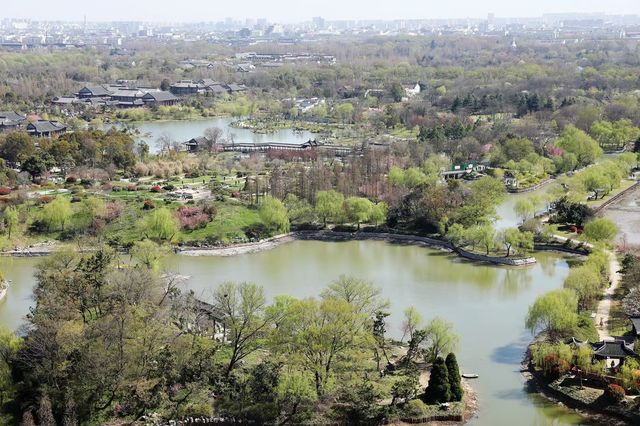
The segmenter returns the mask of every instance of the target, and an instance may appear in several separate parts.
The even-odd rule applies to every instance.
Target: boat
[[[478,374],[463,374],[461,375],[463,378],[470,379],[475,379],[479,377]]]

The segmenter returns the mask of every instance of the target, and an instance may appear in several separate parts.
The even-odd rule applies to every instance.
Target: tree
[[[5,209],[4,214],[4,221],[8,234],[8,238],[11,239],[11,235],[16,229],[19,223],[19,216],[17,210],[14,206],[10,206]]]
[[[12,332],[4,329],[0,329],[0,402],[3,406],[14,399],[16,391],[16,386],[12,379],[12,363],[22,344],[22,341]]]
[[[461,375],[459,371],[459,366],[455,354],[451,351],[447,356],[445,362],[447,368],[450,387],[451,393],[451,401],[461,401],[464,393],[461,383]]]
[[[384,223],[386,220],[388,208],[387,204],[384,202],[378,202],[372,206],[369,218],[369,221],[373,223],[375,227],[379,224]]]
[[[593,210],[584,204],[571,202],[566,196],[564,196],[554,202],[552,206],[554,213],[550,220],[554,223],[574,224],[579,227],[583,226],[585,222],[589,220],[594,214]]]
[[[404,341],[404,339],[408,334],[409,340],[413,340],[415,332],[421,327],[422,321],[422,317],[415,307],[411,306],[403,311],[404,316],[404,320],[402,326],[403,335],[402,336],[401,341]]]
[[[160,265],[160,261],[168,254],[167,250],[155,242],[148,239],[134,242],[133,246],[129,252],[132,258],[148,269],[151,270],[157,270]]]
[[[595,269],[585,265],[571,269],[564,283],[564,287],[575,291],[582,306],[586,309],[589,303],[599,296],[602,282],[600,275]]]
[[[296,357],[304,370],[312,374],[317,396],[322,397],[326,391],[326,386],[335,369],[340,366],[353,365],[353,358],[375,344],[370,328],[364,326],[366,315],[357,312],[354,306],[344,300],[333,297],[326,297],[319,301],[317,299],[293,300],[283,304],[285,314],[281,315],[282,321],[277,324],[271,343],[275,352]]]
[[[465,245],[466,245],[469,233],[462,225],[458,223],[453,223],[446,232],[445,239],[455,248],[463,247]]]
[[[544,294],[538,297],[532,306],[529,307],[528,313],[525,321],[526,327],[530,330],[532,334],[538,331],[548,332],[552,338],[568,336],[576,329],[578,322],[577,307],[578,303],[577,296],[573,290],[569,289],[559,289]]]
[[[307,200],[298,198],[294,193],[288,193],[283,202],[287,210],[287,213],[290,223],[312,223],[315,219],[315,212]]]
[[[626,119],[622,119],[615,122],[605,121],[597,121],[592,124],[590,132],[593,136],[600,144],[603,149],[621,149],[625,144],[636,140],[640,134],[640,130],[636,127],[634,127],[631,121]]]
[[[350,220],[357,223],[358,231],[360,228],[360,223],[369,221],[372,209],[373,209],[373,203],[366,198],[360,197],[350,197],[346,199],[345,204],[347,215]]]
[[[535,208],[532,202],[527,198],[520,198],[515,202],[514,210],[517,216],[521,219],[523,223],[534,216],[535,212]]]
[[[503,152],[508,160],[514,160],[516,163],[526,158],[531,154],[535,153],[533,142],[531,140],[524,138],[510,138],[503,143]]]
[[[596,141],[593,139],[583,131],[575,127],[568,125],[564,130],[559,138],[555,141],[555,145],[565,151],[576,155],[579,165],[584,166],[594,163],[596,159],[602,155],[602,150]]]
[[[453,326],[451,323],[440,317],[434,317],[427,325],[425,328],[426,337],[429,343],[425,357],[428,362],[432,362],[446,353],[455,351],[459,341],[459,337],[453,332]]]
[[[170,241],[178,231],[179,228],[178,221],[171,211],[166,208],[159,208],[152,211],[142,218],[139,224],[142,233],[146,238],[157,241]]]
[[[389,301],[382,297],[382,290],[373,286],[372,282],[342,275],[336,280],[329,284],[327,288],[320,294],[323,299],[330,299],[343,300],[352,306],[356,313],[365,315],[366,318],[372,318],[378,312],[383,311],[389,307]]]
[[[38,411],[38,424],[42,426],[56,426],[56,422],[53,415],[51,402],[48,396],[46,394],[40,397]]]
[[[266,300],[263,288],[251,283],[244,282],[240,284],[225,282],[214,291],[213,298],[213,303],[215,307],[222,316],[226,327],[226,335],[231,351],[225,371],[227,378],[238,362],[259,349],[259,340],[264,337],[273,318],[265,312]]]
[[[47,163],[42,155],[31,155],[23,161],[20,167],[21,171],[29,173],[34,181],[44,173],[49,168]]]
[[[343,123],[351,123],[353,116],[354,106],[350,102],[342,103],[335,107],[335,110],[338,117]]]
[[[524,252],[533,249],[533,234],[527,231],[523,232],[515,228],[510,228],[503,231],[499,234],[499,238],[507,251],[506,255],[508,258],[511,254],[511,250],[515,248],[517,252]]]
[[[406,375],[394,383],[391,390],[392,400],[390,405],[395,405],[398,401],[402,401],[406,402],[416,397],[417,389],[420,384],[419,379],[420,374],[418,369],[416,367],[407,369]]]
[[[211,127],[213,128],[208,128],[204,131],[204,135],[207,141],[207,145],[206,147],[208,151],[211,151],[217,144],[221,142],[223,134],[223,130],[217,127]]]
[[[36,148],[32,137],[24,132],[11,132],[6,135],[3,143],[0,144],[0,157],[11,163],[15,163],[23,161],[36,153]]]
[[[164,91],[168,91],[170,89],[171,85],[171,83],[169,79],[163,78],[160,84],[160,90]]]
[[[484,225],[482,226],[477,226],[473,228],[469,231],[469,238],[476,244],[482,246],[485,250],[486,255],[489,255],[490,251],[495,248],[496,233],[494,228],[490,225]]]
[[[318,215],[322,220],[325,228],[328,220],[337,220],[341,215],[343,211],[344,196],[333,189],[327,191],[319,191],[316,195],[316,211]]]
[[[46,224],[48,230],[57,229],[64,230],[64,226],[68,222],[72,215],[72,209],[71,204],[68,198],[62,196],[58,196],[52,201],[45,205],[43,209],[41,218],[42,222]]]
[[[447,368],[444,359],[441,357],[437,357],[433,363],[429,380],[424,396],[425,398],[425,402],[433,404],[451,402],[451,392]]]
[[[587,239],[594,242],[609,242],[615,237],[618,231],[616,224],[609,219],[603,217],[593,219],[586,224],[584,230],[584,234]]]
[[[288,213],[286,208],[280,200],[270,196],[265,196],[259,208],[259,214],[262,221],[268,230],[273,232],[284,233],[288,232],[290,228]]]

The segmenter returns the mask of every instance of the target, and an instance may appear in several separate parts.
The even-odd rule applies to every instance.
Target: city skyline
[[[246,0],[240,9],[226,8],[201,0],[184,0],[178,4],[160,4],[152,0],[138,0],[134,3],[117,0],[107,3],[88,4],[79,0],[67,0],[55,3],[42,0],[26,0],[19,3],[4,4],[0,18],[10,18],[49,21],[80,21],[86,19],[91,22],[108,21],[183,22],[207,22],[220,21],[229,18],[239,20],[264,18],[274,22],[291,23],[311,20],[313,16],[321,16],[327,20],[382,20],[405,19],[473,19],[486,18],[490,12],[498,18],[515,18],[538,17],[544,14],[563,13],[605,13],[611,15],[640,14],[640,6],[636,0],[611,0],[604,6],[600,0],[565,0],[560,7],[555,0],[540,0],[534,3],[521,4],[506,0],[489,0],[479,3],[472,0],[454,0],[445,4],[433,1],[401,0],[391,3],[366,3],[360,0],[346,3],[336,0],[328,0],[312,8],[307,4],[290,0],[281,0],[266,2],[255,0]]]

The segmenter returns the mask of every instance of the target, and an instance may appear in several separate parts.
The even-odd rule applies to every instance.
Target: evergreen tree
[[[458,96],[457,95],[452,104],[451,109],[452,112],[455,113],[460,109],[461,105],[462,102]]]
[[[38,413],[39,426],[56,426],[56,422],[53,415],[51,402],[48,396],[45,395],[41,397],[39,404]]]
[[[452,401],[461,401],[464,392],[461,385],[461,377],[456,357],[454,353],[449,353],[446,358],[445,363],[447,368],[450,387]]]
[[[20,426],[36,426],[36,424],[32,414],[31,411],[27,411],[25,412],[24,412]]]
[[[443,358],[438,357],[433,364],[428,385],[425,392],[425,401],[432,404],[449,402],[451,400],[450,383],[449,385],[448,371]]]

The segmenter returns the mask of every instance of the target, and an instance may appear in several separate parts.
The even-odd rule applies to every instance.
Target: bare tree
[[[216,145],[222,141],[223,130],[217,127],[212,127],[208,128],[204,131],[204,135],[207,140],[206,145],[206,149],[211,152]]]

